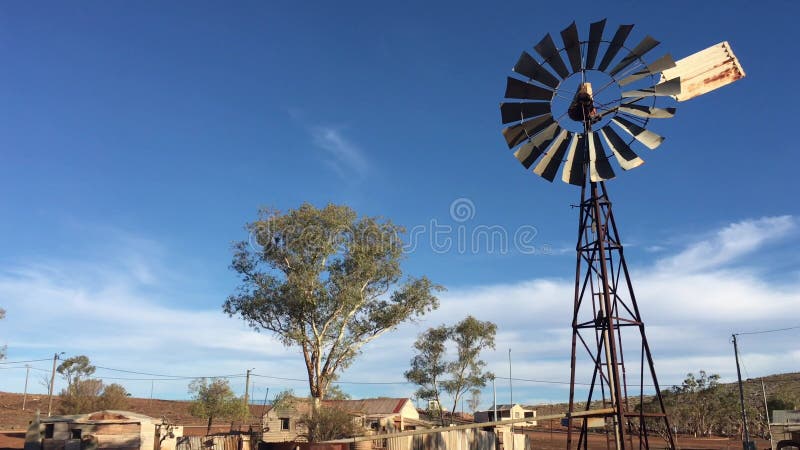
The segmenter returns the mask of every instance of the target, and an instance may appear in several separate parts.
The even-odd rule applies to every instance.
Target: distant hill
[[[726,435],[734,435],[740,433],[741,419],[741,410],[738,394],[738,383],[720,383],[716,389],[701,393],[687,393],[677,389],[666,389],[662,390],[671,423],[686,433]],[[800,372],[795,372],[748,379],[743,382],[748,415],[748,428],[753,435],[766,435],[765,397],[770,409],[791,409],[800,408]],[[568,403],[557,404],[533,405],[529,407],[537,410],[537,416],[567,412]],[[654,397],[644,397],[645,409],[655,409]],[[705,429],[697,430],[695,426],[700,415],[704,418],[703,423],[707,422]],[[632,403],[636,404],[638,399],[632,398]]]
[[[23,394],[0,392],[0,430],[11,430],[24,429],[33,418],[38,408],[42,413],[42,417],[46,416],[48,404],[47,395],[28,395],[26,410],[22,412]],[[205,431],[206,421],[193,417],[189,413],[189,401],[181,401],[135,398],[129,398],[129,406],[127,410],[147,415],[156,418],[163,418],[174,424],[196,427]],[[252,423],[258,423],[258,419],[262,413],[262,405],[251,405]],[[214,431],[224,431],[230,429],[231,423],[220,420],[214,420]],[[54,415],[58,408],[58,396],[53,397],[53,407]]]
[[[763,377],[750,378],[744,381],[746,395],[757,396],[761,398],[761,406],[763,410],[763,395],[761,387],[761,382],[763,381],[766,393],[768,399],[772,397],[783,398],[793,403],[795,408],[800,408],[800,372],[795,372],[791,373],[777,374]],[[567,411],[568,403],[553,403],[551,404],[538,404],[526,406],[537,410],[537,414],[541,415],[561,413]],[[729,391],[734,390],[738,396],[738,383],[733,382],[731,383],[721,383],[720,388]]]

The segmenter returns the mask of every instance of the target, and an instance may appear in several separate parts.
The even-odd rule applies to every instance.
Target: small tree
[[[98,400],[103,390],[103,384],[101,380],[97,379],[81,379],[77,378],[72,380],[68,387],[62,390],[60,394],[59,410],[61,414],[75,414],[88,413],[100,409]]]
[[[207,419],[207,434],[210,434],[212,423],[214,418],[238,419],[245,418],[249,412],[241,399],[234,394],[227,379],[220,378],[212,379],[210,384],[206,378],[200,378],[193,381],[189,384],[189,393],[192,394],[192,402],[190,406],[190,414],[199,418]]]
[[[438,327],[431,328],[420,334],[414,344],[417,353],[411,360],[411,368],[404,373],[407,380],[419,386],[416,392],[417,397],[424,400],[434,400],[441,406],[440,396],[442,390],[441,379],[447,370],[448,364],[445,359],[446,345],[450,332],[448,327],[442,325]],[[445,425],[441,408],[439,406],[438,411],[441,424]]]
[[[496,325],[488,321],[479,321],[470,315],[452,328],[450,333],[451,339],[455,342],[457,349],[457,359],[449,363],[447,367],[450,379],[443,383],[444,390],[449,393],[454,401],[451,412],[455,413],[461,395],[469,390],[484,387],[488,378],[492,374],[483,371],[486,365],[484,361],[480,359],[480,353],[485,349],[489,348],[494,349],[495,345],[494,341],[496,332]]]
[[[307,203],[284,214],[270,210],[263,211],[261,219],[247,226],[259,248],[254,248],[252,241],[236,244],[232,267],[240,276],[242,283],[223,305],[226,314],[239,316],[255,329],[272,332],[286,347],[299,347],[306,366],[313,410],[318,409],[338,371],[351,365],[363,346],[402,323],[420,316],[439,305],[434,293],[442,289],[425,278],[411,278],[401,283],[402,273],[400,262],[403,255],[402,228],[390,222],[371,217],[358,217],[355,211],[346,206],[329,205],[321,210]]]
[[[57,372],[63,376],[67,382],[69,386],[83,378],[86,378],[92,375],[96,370],[95,366],[91,365],[88,357],[84,355],[79,355],[64,360],[57,368]]]
[[[364,429],[356,423],[354,415],[341,408],[330,406],[323,406],[314,414],[308,414],[301,418],[299,423],[305,426],[307,430],[307,437],[310,442],[319,442],[353,437],[362,433]]]
[[[127,409],[129,395],[125,388],[118,384],[112,384],[105,387],[101,380],[89,378],[74,380],[70,386],[62,390],[60,394],[60,400],[58,409],[61,414],[78,414],[101,410],[120,410]]]
[[[76,414],[108,409],[123,409],[127,407],[128,394],[124,387],[118,384],[112,384],[107,386],[99,379],[90,378],[96,368],[90,362],[89,358],[84,355],[80,355],[66,359],[57,367],[57,371],[67,382],[67,387],[61,391],[60,396],[61,400],[58,409],[63,414]],[[43,378],[42,383],[49,389],[49,379]]]
[[[48,374],[40,374],[38,383],[44,388],[44,392],[49,392],[50,390],[50,375]]]
[[[477,411],[480,405],[481,393],[480,389],[473,389],[470,391],[471,395],[467,402],[468,406],[473,413]]]
[[[411,369],[404,373],[407,379],[421,387],[415,392],[419,398],[437,401],[441,406],[440,397],[442,392],[448,392],[454,401],[451,413],[455,413],[459,400],[464,393],[471,389],[476,389],[484,386],[491,373],[482,371],[486,364],[480,358],[480,353],[487,348],[494,348],[494,340],[496,332],[496,325],[489,321],[484,322],[469,316],[451,328],[444,325],[430,329],[419,335],[414,345],[417,353],[411,361]],[[456,360],[446,360],[446,343],[452,340],[456,345]],[[440,419],[443,425],[443,416],[440,407]]]
[[[287,389],[276,393],[271,404],[274,410],[285,410],[293,408],[299,399],[295,395],[293,389]]]
[[[118,410],[122,410],[127,409],[130,395],[122,385],[114,383],[104,387],[103,392],[100,396],[100,401],[101,409]]]
[[[332,400],[349,400],[352,398],[350,394],[347,393],[342,390],[341,386],[337,385],[331,385],[328,390],[326,394],[326,398]]]

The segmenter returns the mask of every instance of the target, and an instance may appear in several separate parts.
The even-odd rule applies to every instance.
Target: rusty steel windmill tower
[[[548,34],[532,48],[536,52],[523,52],[506,81],[505,101],[500,105],[502,124],[510,124],[501,133],[523,167],[552,182],[561,167],[561,180],[581,188],[573,314],[567,449],[587,448],[590,428],[605,429],[609,445],[618,449],[650,447],[652,439],[663,439],[670,449],[675,445],[664,406],[651,353],[605,182],[615,177],[611,158],[625,171],[644,164],[637,147],[656,149],[665,138],[647,129],[653,119],[672,118],[675,113],[674,103],[691,99],[744,77],[743,69],[725,41],[675,62],[669,54],[650,59],[650,53],[660,42],[647,35],[631,49],[625,43],[634,25],[620,25],[609,39],[604,35],[606,19],[590,24],[588,35],[582,39],[574,22],[560,32],[562,47]],[[657,410],[647,412],[637,407],[647,395],[655,395]],[[575,384],[588,379],[588,397],[576,398]],[[575,419],[572,414],[580,410],[594,412]]]

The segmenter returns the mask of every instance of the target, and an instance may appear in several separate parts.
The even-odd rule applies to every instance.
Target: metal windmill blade
[[[567,159],[562,174],[562,180],[567,183],[574,185],[580,186],[584,185],[586,168],[584,163],[586,158],[585,152],[583,151],[586,138],[582,135],[574,135],[569,147]]]
[[[599,134],[594,132],[588,132],[588,141],[590,168],[590,179],[594,182],[609,180],[614,178],[615,176],[614,172],[606,156],[601,143]]]
[[[568,27],[561,31],[561,35],[564,45],[564,49],[567,53],[571,68],[573,73],[578,72],[582,69],[582,65],[581,44],[576,23],[574,21]]]
[[[590,26],[589,38],[587,42],[587,48],[586,69],[593,69],[601,42],[604,28],[606,23],[606,18],[600,21],[592,23]]]
[[[638,80],[654,74],[663,72],[665,70],[670,69],[676,66],[675,62],[670,54],[666,54],[657,60],[651,63],[646,65],[643,69],[633,73],[622,79],[618,82],[619,86],[625,86]]]
[[[665,138],[636,124],[622,117],[618,116],[612,119],[612,122],[631,135],[637,140],[652,150],[658,148]]]
[[[637,117],[648,118],[670,118],[674,117],[677,108],[665,108],[651,107],[642,105],[638,105],[634,103],[628,103],[626,104],[622,104],[618,107],[618,111]]]
[[[617,74],[638,59],[642,58],[645,54],[657,46],[660,42],[649,36],[646,36],[634,49],[630,51],[628,55],[623,58],[619,63],[609,70],[609,74],[613,76]]]
[[[547,114],[519,124],[503,129],[502,132],[505,138],[509,148],[513,148],[534,136],[546,128],[551,124],[555,122],[551,114]]]
[[[574,134],[562,129],[533,171],[534,173],[551,182],[553,181],[562,163],[568,147],[574,138]]]
[[[681,93],[681,78],[674,78],[647,88],[625,91],[621,93],[622,98],[633,98],[653,96],[675,96]]]
[[[545,63],[552,67],[555,71],[562,79],[566,78],[570,74],[560,55],[550,34],[547,34],[539,43],[534,46],[535,51],[544,59]]]
[[[546,102],[523,102],[505,103],[505,102],[500,105],[502,120],[504,124],[533,118],[539,116],[545,115],[550,113],[550,103]]]
[[[560,129],[557,123],[554,122],[547,127],[525,144],[519,147],[519,149],[513,154],[523,165],[526,169],[530,167],[537,158],[542,155],[549,144],[553,141]]]
[[[513,68],[514,72],[518,73],[552,88],[557,88],[559,84],[559,80],[543,67],[530,55],[526,52],[523,51],[519,59]]]
[[[643,164],[644,162],[616,132],[610,126],[606,126],[599,131],[600,134],[611,149],[618,163],[623,170],[629,170],[637,167]]]
[[[607,67],[622,48],[627,38],[634,26],[635,25],[620,25],[610,43],[598,67],[598,71],[606,71]]]
[[[505,98],[536,100],[550,101],[554,95],[554,91],[511,77],[507,77],[507,85],[505,94]]]

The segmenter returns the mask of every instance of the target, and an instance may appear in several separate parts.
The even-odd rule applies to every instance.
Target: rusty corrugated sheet
[[[674,96],[678,101],[685,101],[727,85],[744,77],[745,73],[727,40],[677,61],[675,67],[662,72],[662,81],[680,78],[681,93]]]
[[[409,399],[407,398],[377,398],[373,399],[349,400],[335,400],[325,401],[324,403],[331,406],[335,406],[351,412],[359,412],[368,415],[386,415],[398,413]]]

